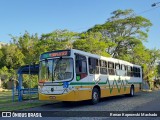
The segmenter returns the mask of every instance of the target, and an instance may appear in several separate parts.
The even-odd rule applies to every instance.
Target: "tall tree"
[[[46,34],[42,34],[42,36],[39,43],[40,47],[43,43],[43,47],[45,48],[42,48],[44,52],[45,51],[49,51],[63,49],[71,49],[73,47],[72,44],[75,39],[76,39],[77,35],[77,33],[66,30],[58,30],[54,31],[50,33]]]
[[[112,13],[113,16],[108,19],[105,23],[100,25],[96,25],[92,28],[88,30],[88,32],[93,31],[93,32],[97,32],[98,31],[102,33],[103,37],[108,44],[109,45],[107,49],[108,53],[114,57],[117,58],[121,57],[125,52],[125,54],[127,53],[135,47],[135,45],[140,44],[143,42],[141,41],[146,41],[148,31],[150,26],[152,25],[150,21],[147,19],[141,16],[135,16],[133,10],[117,10]]]
[[[2,61],[0,62],[3,62],[3,66],[1,67],[5,66],[9,69],[17,69],[19,66],[24,65],[24,58],[25,58],[23,54],[19,48],[15,45],[13,44],[9,44],[11,45],[8,45],[4,47],[1,48],[3,49],[1,49],[3,53],[3,57],[1,59]]]
[[[39,34],[31,35],[26,31],[27,32],[23,33],[25,34],[19,37],[12,37],[13,41],[14,41],[13,44],[17,45],[17,46],[21,51],[25,57],[24,60],[25,64],[29,64],[33,62],[37,62],[39,59],[39,53],[37,53],[36,49],[36,45],[37,45],[39,40],[38,35]]]

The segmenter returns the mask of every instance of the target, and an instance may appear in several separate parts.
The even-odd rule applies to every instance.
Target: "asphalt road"
[[[155,113],[159,111],[160,113],[160,91],[156,91],[152,92],[142,92],[136,93],[134,97],[127,97],[123,95],[119,96],[110,97],[103,99],[101,99],[100,103],[99,103],[95,105],[91,105],[90,106],[89,101],[78,102],[70,104],[65,104],[61,102],[57,103],[49,104],[44,105],[39,107],[27,109],[23,111],[30,111],[37,112],[37,111],[41,112],[45,111],[45,113],[49,112],[50,114],[53,113],[51,114],[62,116],[60,117],[51,117],[45,118],[47,117],[39,118],[37,119],[41,120],[51,120],[49,119],[55,120],[59,119],[60,120],[71,120],[69,119],[78,120],[83,120],[81,119],[88,120],[95,120],[99,119],[106,120],[104,119],[110,120],[114,119],[123,120],[128,119],[135,120],[133,119],[146,120],[144,119],[151,120],[159,120],[160,118],[154,117],[109,117],[108,114],[110,114],[111,111],[117,113],[119,112],[117,111],[130,111],[130,112],[134,111],[140,113],[144,111],[148,112],[149,113],[151,111],[155,111]],[[93,114],[93,117],[86,117],[86,113],[88,116],[92,116]],[[32,120],[32,118],[26,118],[24,119]],[[77,116],[78,117],[71,117],[72,115]],[[16,118],[16,120],[20,119],[22,118]],[[101,117],[97,117],[99,114],[100,116]],[[105,117],[105,113],[106,111],[106,115]],[[104,115],[101,116],[101,113],[102,114]],[[68,116],[70,117],[65,117]]]

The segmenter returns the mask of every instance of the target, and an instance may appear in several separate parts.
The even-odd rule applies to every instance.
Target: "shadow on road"
[[[63,102],[51,103],[40,106],[44,109],[49,110],[54,108],[55,109],[59,109],[64,108],[62,109],[66,108],[68,109],[73,108],[87,106],[91,106],[90,100],[85,100],[87,101],[73,102]],[[131,99],[134,97],[128,97],[124,95],[120,95],[118,96],[114,96],[110,97],[102,98],[98,104],[96,104],[97,106],[101,105],[105,103],[105,104],[109,103],[113,101],[118,101],[122,99]],[[138,95],[133,96],[136,97],[138,97]]]

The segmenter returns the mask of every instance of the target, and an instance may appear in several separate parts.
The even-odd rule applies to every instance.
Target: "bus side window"
[[[87,64],[86,57],[78,54],[75,54],[75,58],[76,70],[76,80],[78,81],[86,77],[87,75]]]
[[[126,76],[126,66],[122,64],[121,67],[121,74],[122,76]]]
[[[138,77],[141,77],[140,70],[140,68],[138,68],[137,67]]]
[[[100,74],[104,74],[107,75],[107,62],[102,60],[100,60]]]
[[[134,76],[135,77],[141,77],[140,74],[140,68],[134,67],[133,66]]]
[[[131,68],[130,75],[132,78],[133,76],[133,67],[129,67]]]
[[[133,77],[133,68],[131,66],[127,66],[127,76],[132,77]]]
[[[133,67],[133,76],[136,77],[137,77],[137,68],[135,67]]]
[[[130,76],[130,66],[127,66],[126,72],[127,70],[127,76]]]
[[[88,58],[89,68],[89,73],[92,74],[99,74],[99,60],[94,58]]]
[[[115,75],[114,67],[114,63],[112,62],[108,62],[108,69],[109,75]]]
[[[121,72],[120,68],[120,64],[116,63],[115,65],[115,69],[116,75],[120,76],[121,75],[120,72]]]

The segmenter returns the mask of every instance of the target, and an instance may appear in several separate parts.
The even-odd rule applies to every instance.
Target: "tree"
[[[1,69],[4,65],[3,55],[4,56],[2,49],[0,49],[0,67]]]
[[[147,80],[151,81],[153,78],[154,77],[158,74],[158,73],[157,69],[156,64],[155,65],[157,59],[160,59],[160,51],[155,49],[151,50],[147,49],[146,51],[148,52],[148,59],[145,60],[147,60],[146,63],[143,64],[144,74],[144,79]]]
[[[23,61],[25,57],[21,51],[16,45],[12,44],[8,45],[4,47],[2,47],[2,50],[1,48],[3,55],[3,57],[1,58],[3,65],[2,67],[5,66],[9,69],[17,69],[19,66],[24,65],[24,61]]]
[[[86,33],[83,33],[81,34],[79,39],[75,41],[74,40],[73,47],[74,49],[78,49],[81,50],[95,54],[97,54],[105,56],[109,56],[110,55],[106,53],[106,50],[107,46],[106,42],[103,41],[101,33],[97,33],[90,32]]]
[[[152,25],[150,21],[147,19],[141,16],[135,16],[133,10],[117,10],[112,13],[113,16],[108,19],[105,23],[100,25],[96,25],[92,28],[88,30],[88,32],[92,31],[93,32],[101,32],[103,36],[104,39],[109,46],[108,45],[107,52],[113,57],[118,58],[122,56],[130,51],[138,44],[142,44],[142,41],[146,41],[148,31],[150,26]]]
[[[156,67],[157,73],[156,77],[160,80],[160,65],[159,63]]]
[[[13,44],[15,44],[21,51],[24,56],[25,56],[24,61],[25,64],[29,64],[33,62],[38,62],[39,58],[39,53],[37,53],[36,49],[36,45],[37,45],[39,41],[38,34],[32,35],[30,35],[27,31],[24,33],[25,34],[19,37],[12,37],[13,41],[14,41]]]
[[[58,30],[54,31],[50,33],[46,34],[42,34],[42,37],[41,38],[38,46],[41,46],[43,43],[43,48],[40,48],[44,51],[60,50],[61,49],[71,49],[73,47],[72,44],[73,41],[76,40],[77,33],[66,30]]]

